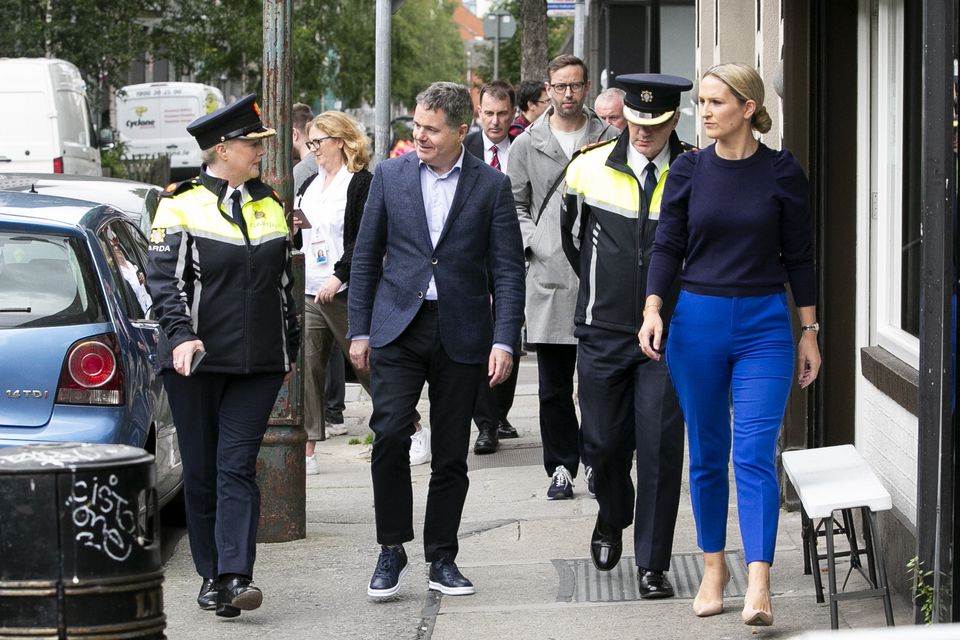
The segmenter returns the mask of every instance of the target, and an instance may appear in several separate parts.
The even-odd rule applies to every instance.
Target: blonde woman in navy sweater
[[[640,346],[650,359],[665,357],[688,427],[691,495],[699,544],[704,553],[705,573],[692,608],[699,617],[723,612],[723,590],[730,576],[724,556],[728,498],[728,462],[732,446],[741,534],[749,573],[742,617],[747,625],[767,626],[773,623],[769,586],[779,515],[779,490],[775,468],[778,435],[794,373],[795,353],[799,386],[806,389],[816,378],[821,364],[817,338],[815,275],[807,179],[790,152],[772,150],[757,140],[752,131],[768,132],[772,123],[763,105],[763,81],[754,69],[744,64],[722,64],[707,70],[699,84],[699,105],[704,131],[716,143],[700,151],[683,154],[671,166],[649,271]],[[663,329],[659,308],[678,270],[681,278],[681,292],[665,346],[660,343]],[[789,282],[802,327],[800,343],[794,348],[784,283]],[[734,406],[731,429],[730,397]]]

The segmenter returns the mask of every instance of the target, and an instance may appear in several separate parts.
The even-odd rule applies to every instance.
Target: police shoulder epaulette
[[[685,152],[689,151],[698,152],[700,149],[694,145],[681,141],[680,146],[681,144],[681,151]]]
[[[171,183],[161,192],[160,197],[172,197],[184,192],[191,188],[200,184],[199,178],[193,178],[181,182]]]
[[[580,155],[594,149],[607,145],[612,142],[616,142],[617,138],[612,138],[614,139],[598,141],[581,146],[579,149],[575,150],[574,154],[571,159],[575,158]]]
[[[282,205],[283,204],[283,200],[281,198],[280,194],[275,190],[271,188],[270,191],[270,196]]]

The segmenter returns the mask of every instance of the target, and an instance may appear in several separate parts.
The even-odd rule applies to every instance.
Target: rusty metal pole
[[[307,437],[303,427],[303,381],[298,368],[284,384],[274,407],[257,462],[257,477],[261,492],[261,514],[257,542],[284,542],[304,538],[306,534],[304,445]],[[268,143],[263,169],[263,180],[280,194],[289,217],[292,207],[292,98],[291,30],[292,24],[292,0],[263,0],[263,79],[262,100],[266,124],[277,129],[277,137]],[[303,308],[304,294],[302,253],[294,259],[295,291],[301,328],[304,324]],[[302,346],[297,362],[303,362]]]

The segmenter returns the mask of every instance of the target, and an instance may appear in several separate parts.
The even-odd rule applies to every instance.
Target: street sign
[[[485,39],[509,39],[516,33],[516,23],[512,15],[507,12],[490,12],[484,18],[484,35]]]
[[[547,15],[550,17],[571,17],[575,15],[575,2],[547,2]]]

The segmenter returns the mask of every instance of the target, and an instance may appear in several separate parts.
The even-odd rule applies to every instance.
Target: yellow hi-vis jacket
[[[290,237],[279,195],[257,178],[244,183],[249,197],[241,206],[242,225],[233,220],[230,201],[224,202],[227,183],[202,171],[198,178],[169,186],[163,194],[152,227],[148,250],[147,284],[162,331],[158,368],[172,368],[171,349],[186,341],[200,338],[207,354],[199,370],[214,373],[275,373],[288,371],[298,354],[300,333],[293,291]]]
[[[627,163],[628,131],[615,140],[583,148],[568,165],[561,218],[561,236],[563,249],[572,267],[579,277],[579,290],[574,320],[577,325],[584,324],[621,332],[636,333],[642,324],[642,310],[646,295],[647,267],[656,233],[662,199],[669,168],[662,171],[649,203],[638,179]],[[669,141],[671,162],[681,153],[691,148],[672,133]],[[679,290],[677,281],[661,312],[666,327]]]

